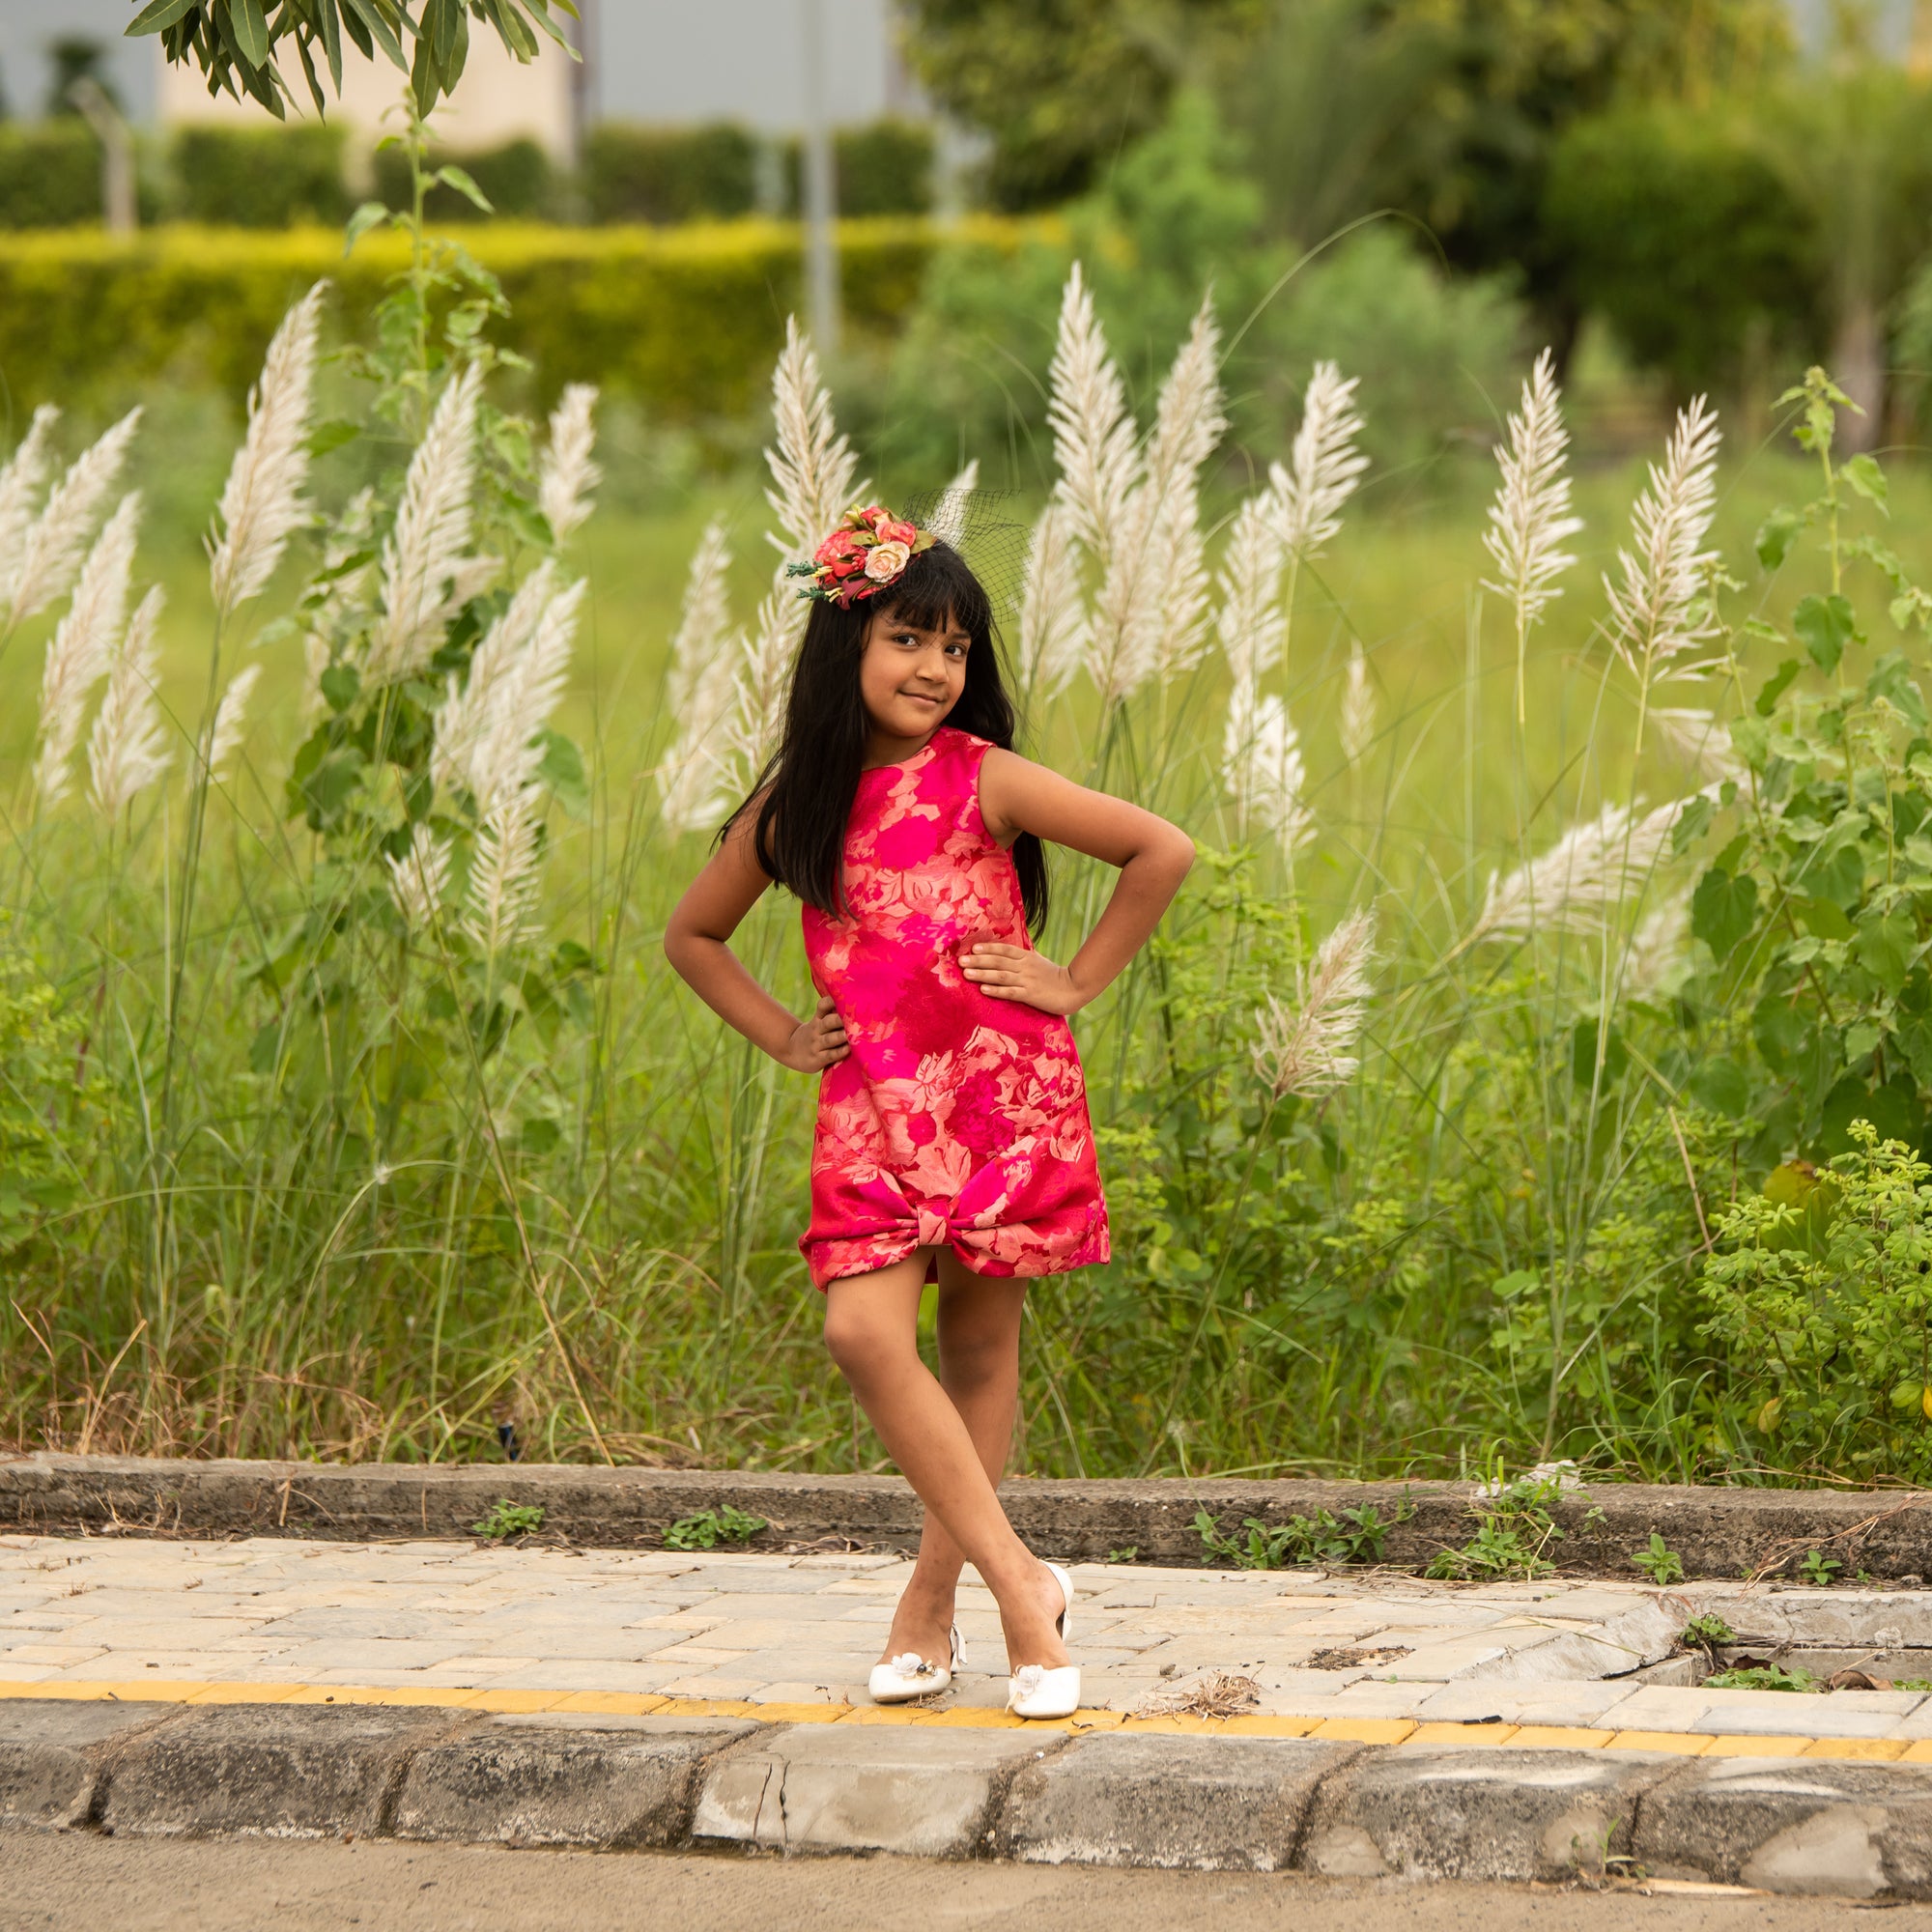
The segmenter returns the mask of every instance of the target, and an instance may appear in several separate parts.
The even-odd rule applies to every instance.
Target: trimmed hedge
[[[100,145],[86,123],[77,117],[65,117],[51,122],[27,127],[0,124],[0,229],[34,229],[61,227],[101,218],[102,164]]]
[[[758,154],[756,139],[737,124],[724,123],[674,131],[622,123],[605,123],[591,128],[584,139],[582,172],[584,197],[589,219],[601,223],[639,221],[672,225],[708,218],[726,219],[751,214],[756,203]]]
[[[261,128],[190,126],[178,130],[169,148],[173,209],[182,220],[272,230],[299,222],[338,223],[346,219],[352,204],[343,174],[344,133],[338,125]]]
[[[362,321],[406,254],[401,237],[370,236],[345,263],[338,235],[319,227],[273,233],[178,227],[151,230],[121,243],[93,229],[0,238],[0,375],[15,412],[45,400],[75,404],[162,377],[204,376],[239,398],[256,376],[269,337],[291,300],[318,277],[335,282],[338,313]],[[785,314],[805,309],[799,229],[788,223],[748,221],[665,231],[648,228],[568,229],[488,222],[466,232],[466,245],[499,277],[514,313],[497,337],[533,360],[546,398],[571,380],[592,381],[643,401],[662,418],[692,423],[744,414],[756,406],[782,337]],[[943,239],[1017,249],[1027,225],[986,216],[950,229],[913,218],[842,222],[840,255],[848,326],[860,336],[893,333],[918,295],[927,262]]]

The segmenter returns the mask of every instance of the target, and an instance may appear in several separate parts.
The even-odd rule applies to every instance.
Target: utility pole
[[[116,236],[130,236],[136,231],[137,215],[132,134],[123,114],[99,84],[91,77],[83,76],[72,83],[68,98],[91,127],[102,145],[102,215],[107,232]]]
[[[805,51],[802,66],[804,99],[803,213],[805,217],[809,309],[811,332],[821,357],[837,356],[840,332],[840,297],[836,227],[838,193],[826,88],[826,28],[824,0],[800,0]]]

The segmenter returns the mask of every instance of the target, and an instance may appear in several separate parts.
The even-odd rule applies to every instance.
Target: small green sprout
[[[1808,1581],[1818,1586],[1828,1586],[1833,1583],[1844,1565],[1841,1559],[1814,1548],[1808,1551],[1799,1565],[1800,1574]]]
[[[1634,1552],[1630,1560],[1634,1566],[1647,1573],[1652,1582],[1660,1586],[1666,1586],[1683,1580],[1686,1572],[1680,1555],[1668,1547],[1661,1533],[1653,1531],[1650,1535],[1647,1548]]]
[[[699,1511],[674,1521],[665,1533],[665,1547],[678,1550],[709,1550],[723,1545],[744,1545],[768,1526],[767,1520],[727,1504],[719,1509]]]
[[[489,1540],[502,1540],[534,1532],[542,1526],[545,1517],[544,1508],[540,1505],[516,1503],[507,1498],[499,1498],[485,1517],[472,1525],[473,1533]]]

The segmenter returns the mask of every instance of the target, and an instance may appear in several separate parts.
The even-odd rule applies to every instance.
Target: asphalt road
[[[1841,1901],[1554,1891],[1475,1885],[1346,1884],[1290,1877],[955,1864],[886,1859],[796,1859],[511,1852],[486,1848],[266,1841],[186,1842],[9,1833],[0,1836],[0,1929],[14,1932],[330,1932],[356,1925],[395,1932],[944,1932],[966,1927],[992,1932],[1159,1932],[1208,1924],[1217,1932],[1318,1927],[1326,1932],[1838,1932],[1854,1908]],[[1887,1932],[1932,1932],[1932,1905],[1887,1911]]]

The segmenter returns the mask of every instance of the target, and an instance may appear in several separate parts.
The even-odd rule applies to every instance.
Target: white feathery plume
[[[285,316],[268,349],[260,381],[249,396],[247,431],[231,464],[209,542],[212,590],[216,612],[224,614],[261,592],[275,570],[291,535],[304,521],[307,508],[302,497],[309,467],[308,432],[321,309],[327,284],[319,281]]]
[[[1050,696],[1064,690],[1086,658],[1090,629],[1082,589],[1073,513],[1066,503],[1057,499],[1049,503],[1034,527],[1025,567],[1019,629],[1019,663],[1022,687]]]
[[[137,406],[78,457],[52,490],[21,544],[17,570],[4,587],[4,600],[14,622],[30,616],[59,598],[71,582],[99,510],[116,484],[143,412]]]
[[[1708,708],[1653,706],[1649,715],[1672,751],[1713,787],[1729,780],[1744,785],[1748,776],[1747,768],[1735,753],[1727,731]]]
[[[555,564],[546,558],[524,582],[474,649],[463,686],[451,675],[444,699],[434,714],[431,768],[434,781],[440,784],[468,783],[470,762],[486,731],[493,693],[529,643],[556,585]]]
[[[73,597],[46,648],[41,696],[41,748],[35,770],[35,786],[43,804],[56,803],[69,789],[71,759],[79,738],[87,698],[96,683],[109,670],[125,620],[140,514],[139,493],[127,494],[81,564]]]
[[[1259,1040],[1252,1052],[1257,1069],[1275,1096],[1318,1096],[1347,1083],[1360,1069],[1356,1049],[1370,998],[1376,920],[1371,910],[1350,914],[1323,941],[1308,973],[1296,970],[1294,1003],[1287,1006],[1270,994],[1255,1015]]]
[[[1245,498],[1235,516],[1219,575],[1220,600],[1216,622],[1219,639],[1236,686],[1254,690],[1280,659],[1286,634],[1286,616],[1281,598],[1281,579],[1286,554],[1271,497],[1265,494]]]
[[[386,682],[415,671],[431,653],[444,619],[444,589],[458,574],[470,534],[472,494],[477,454],[475,430],[482,378],[480,367],[473,363],[445,386],[409,468],[395,523],[382,554],[383,615],[371,647],[368,675],[374,682]]]
[[[1604,931],[1613,911],[1639,895],[1659,861],[1684,805],[1678,799],[1640,816],[1633,807],[1606,805],[1597,818],[1572,826],[1544,853],[1502,879],[1492,874],[1482,912],[1457,952],[1486,939],[1526,939],[1539,929],[1592,935]]]
[[[1089,652],[1090,673],[1107,702],[1122,702],[1150,678],[1185,667],[1204,639],[1207,582],[1197,525],[1197,473],[1226,427],[1217,365],[1218,334],[1210,305],[1205,300],[1162,387],[1140,480],[1120,515],[1120,539],[1100,582]]]
[[[157,781],[170,766],[166,733],[155,689],[157,665],[156,632],[165,595],[158,585],[150,589],[129,621],[124,639],[112,653],[105,693],[88,741],[90,794],[101,815],[113,824],[137,794]]]
[[[298,719],[305,730],[321,717],[325,706],[321,678],[332,663],[330,642],[321,631],[312,630],[305,636],[303,644],[304,662],[303,680]]]
[[[401,858],[385,857],[389,895],[411,932],[419,932],[431,926],[439,913],[447,885],[451,857],[447,842],[438,838],[427,825],[418,821],[412,828],[410,848]]]
[[[245,732],[247,706],[262,671],[260,664],[250,664],[240,670],[225,688],[218,705],[210,741],[209,763],[211,777],[218,781],[224,777],[229,763],[239,750]]]
[[[1357,639],[1351,642],[1347,677],[1340,708],[1338,735],[1345,757],[1351,766],[1361,762],[1374,741],[1377,724],[1377,696],[1361,643]]]
[[[478,830],[469,869],[464,928],[486,957],[494,958],[513,946],[526,924],[534,903],[537,881],[538,829],[532,795],[526,791],[503,797],[491,808]]]
[[[1224,737],[1223,777],[1225,789],[1235,802],[1237,824],[1244,833],[1251,822],[1274,836],[1285,860],[1292,867],[1295,855],[1312,839],[1316,823],[1305,799],[1305,768],[1297,734],[1282,698],[1273,695],[1244,700],[1239,691],[1231,705]]]
[[[965,538],[968,501],[979,481],[979,459],[973,458],[961,469],[941,494],[928,521],[929,531],[936,539],[958,549]]]
[[[846,438],[837,433],[830,395],[821,381],[818,361],[808,337],[788,316],[785,345],[773,375],[776,445],[765,452],[775,485],[766,497],[781,527],[769,538],[786,560],[809,557],[868,486],[855,483],[857,460]]]
[[[446,723],[453,742],[447,755],[433,754],[433,769],[463,783],[486,814],[508,799],[534,794],[544,753],[538,735],[561,697],[585,584],[580,581],[556,589],[540,608],[525,647],[511,654],[499,650],[481,666],[472,659],[469,683],[461,694],[453,692],[435,716],[439,753]]]
[[[715,519],[705,527],[690,566],[677,630],[671,639],[667,702],[672,717],[680,719],[707,671],[724,652],[729,626],[728,577],[732,559],[724,524]]]
[[[809,612],[805,599],[776,583],[761,602],[735,674],[733,708],[723,738],[734,788],[748,794],[776,751],[781,738],[791,668]]]
[[[1304,398],[1302,419],[1293,441],[1289,466],[1271,465],[1270,481],[1278,503],[1282,540],[1292,561],[1297,565],[1317,555],[1339,529],[1342,509],[1357,488],[1369,460],[1355,445],[1364,426],[1354,408],[1359,378],[1344,379],[1333,360],[1316,362]]]
[[[51,469],[49,444],[52,429],[61,412],[49,404],[36,409],[25,437],[0,472],[0,586],[14,582],[26,533],[33,521],[41,491]]]
[[[1688,964],[1690,910],[1690,891],[1686,889],[1671,895],[1643,918],[1633,934],[1623,965],[1622,991],[1627,998],[1651,1002],[1674,991]]]
[[[1522,706],[1522,651],[1527,633],[1558,594],[1554,580],[1577,561],[1560,546],[1584,527],[1582,520],[1571,514],[1571,481],[1564,468],[1569,440],[1562,416],[1551,350],[1544,349],[1523,385],[1520,410],[1508,418],[1506,442],[1494,450],[1500,475],[1483,540],[1497,573],[1483,584],[1511,603],[1519,644],[1519,717]]]
[[[562,544],[589,516],[592,506],[589,499],[602,478],[602,470],[592,458],[595,444],[594,408],[599,394],[594,384],[568,384],[551,416],[549,444],[539,469],[538,503],[557,543]]]
[[[1662,465],[1649,465],[1648,480],[1633,510],[1633,550],[1618,551],[1619,581],[1604,577],[1611,642],[1639,679],[1639,706],[1646,709],[1651,686],[1661,668],[1717,633],[1707,588],[1717,553],[1703,548],[1715,512],[1719,429],[1716,414],[1701,395],[1680,412]],[[1641,711],[1636,750],[1641,750]]]
[[[1051,366],[1048,417],[1059,473],[1055,496],[1070,509],[1076,532],[1105,574],[1122,546],[1125,504],[1141,473],[1136,425],[1127,405],[1124,384],[1111,357],[1080,265],[1076,262],[1065,287]]]
[[[656,773],[666,827],[676,835],[710,824],[724,801],[730,772],[720,743],[721,729],[731,708],[744,651],[743,638],[730,636],[726,582],[731,560],[723,526],[714,522],[705,531],[692,564],[679,627],[673,639],[668,708],[678,723],[677,736]]]

